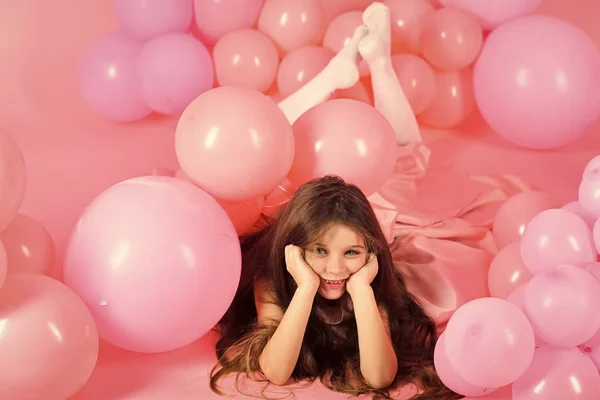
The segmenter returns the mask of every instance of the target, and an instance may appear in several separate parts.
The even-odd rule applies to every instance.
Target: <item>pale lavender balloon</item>
[[[597,156],[590,160],[586,166],[582,175],[582,180],[599,176],[600,174],[600,156]]]
[[[138,76],[136,63],[142,48],[142,43],[122,32],[110,32],[102,35],[92,42],[82,54],[79,63],[78,77],[81,94],[88,105],[96,112],[107,119],[122,122],[139,120],[150,114],[152,110],[146,105],[138,94]]]
[[[206,91],[213,87],[214,79],[214,71],[212,59],[208,50],[200,41],[189,35],[181,33],[173,33],[159,36],[151,40],[143,47],[138,62],[138,68],[140,87],[140,93],[143,99],[154,111],[168,115],[180,115],[193,100]]]
[[[541,271],[546,268],[560,264],[580,264],[596,261],[597,253],[593,243],[592,234],[584,220],[575,214],[563,209],[550,209],[540,213],[528,223],[521,239],[521,254],[524,263],[529,270],[534,273]]]
[[[566,204],[561,208],[577,215],[583,219],[591,230],[596,222],[597,218],[592,215],[585,210],[584,210],[579,201],[574,201]]]
[[[525,289],[524,308],[526,314],[537,335],[549,344],[567,347],[578,346],[591,338],[600,327],[600,313],[596,310],[600,300],[600,285],[592,275],[580,267],[565,264],[548,268],[535,274],[528,283]]]
[[[522,284],[513,291],[506,299],[508,301],[516,306],[524,312],[524,307],[525,289],[528,283],[528,282]],[[537,348],[548,344],[542,340],[534,331],[535,339],[535,347]]]
[[[163,34],[178,32],[186,32],[190,27],[193,16],[193,0],[115,0],[115,11],[117,19],[121,25],[125,30],[141,40],[147,40]]]
[[[593,217],[597,218],[600,217],[600,174],[592,176],[591,175],[582,180],[578,189],[578,196],[579,202],[584,210]]]
[[[532,363],[526,372],[512,384],[512,400],[566,400],[570,399],[583,400],[597,400],[600,392],[600,374],[590,358],[576,348],[565,348],[550,346],[544,346],[536,350]]]

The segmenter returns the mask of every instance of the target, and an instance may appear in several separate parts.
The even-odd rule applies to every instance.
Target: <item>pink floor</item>
[[[16,139],[25,155],[28,169],[28,188],[21,212],[35,217],[50,230],[61,253],[69,233],[84,207],[98,194],[110,185],[127,178],[150,173],[156,166],[174,168],[176,164],[173,140],[176,119],[155,118],[141,123],[119,125],[108,123],[87,109],[79,97],[76,79],[76,57],[92,38],[116,26],[111,0],[1,0],[0,6],[0,126],[7,128]],[[475,118],[464,127],[453,132],[425,131],[426,140],[432,145],[437,165],[457,165],[471,173],[508,173],[520,175],[535,187],[547,191],[565,203],[576,198],[576,190],[582,169],[589,159],[600,154],[600,123],[591,129],[583,139],[560,150],[543,152],[528,151],[517,148],[488,132],[479,119]],[[174,399],[201,399],[218,398],[207,387],[207,373],[214,360],[210,346],[213,339],[210,335],[187,348],[161,355],[141,355],[128,353],[103,345],[97,368],[88,384],[72,399]],[[556,15],[578,24],[600,44],[600,0],[546,0],[538,13]],[[297,391],[297,398],[345,398],[316,387]],[[505,388],[485,398],[495,400],[510,399],[510,389]]]

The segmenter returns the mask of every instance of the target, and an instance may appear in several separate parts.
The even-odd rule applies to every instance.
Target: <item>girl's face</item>
[[[368,253],[362,236],[350,228],[344,225],[336,224],[305,249],[305,259],[314,271],[320,278],[321,283],[318,291],[321,296],[327,299],[333,300],[341,298],[344,294],[346,289],[346,283],[349,277],[363,267],[366,263]]]

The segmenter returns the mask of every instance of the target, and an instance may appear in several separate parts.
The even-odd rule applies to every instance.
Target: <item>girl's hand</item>
[[[302,250],[300,247],[293,245],[287,245],[285,248],[285,259],[287,270],[292,276],[297,284],[298,288],[305,288],[317,291],[320,284],[320,278],[312,269],[304,259]]]
[[[347,289],[349,293],[356,287],[368,287],[373,281],[378,271],[378,260],[375,254],[371,253],[367,262],[362,268],[355,273],[349,277],[347,284]]]

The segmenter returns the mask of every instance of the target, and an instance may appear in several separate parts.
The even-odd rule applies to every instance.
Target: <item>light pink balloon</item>
[[[577,215],[583,219],[591,230],[596,222],[597,218],[592,215],[585,210],[584,210],[579,201],[574,201],[565,205],[561,208]]]
[[[456,393],[466,396],[479,397],[496,391],[496,388],[483,388],[473,385],[466,381],[457,373],[448,360],[446,353],[446,345],[445,343],[446,337],[445,333],[442,333],[437,341],[434,352],[434,362],[436,371],[439,377],[445,386]]]
[[[217,78],[219,85],[224,86],[232,85],[248,87],[264,93],[272,86],[277,74],[279,63],[279,54],[274,42],[266,35],[259,31],[251,29],[244,29],[228,33],[218,41],[213,50],[213,54]]]
[[[536,349],[533,360],[528,370],[512,384],[512,400],[556,400],[561,399],[596,400],[600,391],[600,374],[590,359],[577,348],[565,348],[549,346]]]
[[[527,282],[519,286],[512,292],[510,294],[506,299],[508,301],[518,307],[522,311],[524,312],[525,288],[526,290]],[[547,343],[543,340],[536,334],[534,329],[535,343],[535,347],[537,348],[541,346],[547,345]]]
[[[258,19],[264,0],[194,0],[195,20],[198,29],[204,43],[211,45],[227,34],[236,30],[253,28]]]
[[[555,17],[538,15],[523,17],[510,21],[494,30],[487,38],[475,67],[474,82],[476,99],[483,117],[497,134],[517,145],[533,149],[550,149],[560,147],[581,137],[585,131],[600,115],[600,92],[596,89],[599,83],[598,72],[600,68],[600,52],[597,46],[585,32],[573,24]]]
[[[80,57],[78,74],[80,91],[85,101],[91,109],[106,119],[122,122],[134,121],[144,118],[152,112],[151,108],[145,104],[139,93],[139,76],[137,68],[137,62],[143,43],[121,32],[110,32],[104,34],[92,42]]]
[[[594,246],[591,232],[584,221],[578,216],[568,211],[560,209],[552,209],[541,212],[530,220],[523,234],[520,245],[522,259],[529,270],[535,273],[559,264],[577,264],[593,262],[597,260],[597,252]]]
[[[2,233],[0,233],[0,239],[4,244],[8,260],[8,267],[10,272],[28,272],[49,275],[53,270],[55,259],[55,248],[53,240],[46,228],[40,222],[33,218],[19,213]]]
[[[326,101],[314,107],[300,117],[293,125],[296,153],[288,178],[296,188],[312,179],[331,174],[339,176],[348,182],[357,185],[366,196],[375,192],[387,179],[393,170],[396,159],[396,140],[393,130],[383,115],[367,104],[355,100],[338,99]]]
[[[2,241],[0,239],[0,289],[1,289],[5,281],[6,275],[7,275],[8,263],[7,255],[5,247]]]
[[[600,328],[600,315],[597,311],[597,306],[600,302],[600,283],[589,273],[580,267],[564,264],[548,268],[535,274],[528,283],[525,290],[524,309],[537,335],[549,344],[566,347],[577,346],[590,339]]]
[[[0,340],[0,399],[37,399],[60,400],[70,398],[88,381],[96,365],[99,349],[99,339],[94,319],[82,300],[70,289],[60,282],[49,277],[37,274],[21,273],[12,273],[7,276],[6,281],[0,293],[0,321],[2,321],[2,334]]]
[[[373,100],[372,91],[370,85],[366,86],[365,81],[359,81],[353,86],[349,88],[344,89],[336,90],[330,98],[331,99],[345,99],[354,100],[373,106]]]
[[[337,16],[334,20],[330,22],[326,30],[322,43],[323,47],[330,49],[333,53],[337,53],[343,49],[351,40],[357,28],[363,24],[362,16],[364,12],[360,11],[350,11]]]
[[[169,33],[187,32],[191,24],[193,13],[193,5],[192,0],[115,0],[115,12],[118,20],[122,27],[129,33],[142,40],[148,40],[157,36]]]
[[[324,21],[327,25],[334,19],[339,16],[347,12],[352,11],[364,11],[368,6],[377,0],[322,0],[320,1],[323,12],[324,17]]]
[[[214,79],[213,61],[210,54],[204,45],[198,40],[187,34],[179,33],[172,33],[159,36],[151,40],[144,45],[138,60],[138,69],[141,95],[146,104],[157,112],[168,115],[180,115],[193,99],[213,87]]]
[[[435,67],[447,71],[457,71],[467,67],[475,60],[481,49],[483,41],[483,33],[476,19],[470,15],[458,10],[443,8],[426,17],[420,40],[424,58]]]
[[[21,205],[25,193],[27,177],[25,161],[22,152],[12,136],[0,128],[0,232],[5,229],[16,215]]]
[[[317,46],[305,46],[289,53],[281,61],[277,77],[277,84],[280,95],[284,98],[290,95],[298,90],[322,71],[332,58],[334,54],[328,49]]]
[[[513,304],[505,300],[496,298],[480,298],[471,301],[459,308],[449,320],[445,331],[446,337],[446,354],[451,365],[458,374],[467,382],[478,387],[500,387],[511,383],[527,369],[532,359],[535,348],[535,341],[533,329],[522,311]]]
[[[477,18],[482,27],[487,30],[493,29],[506,22],[518,17],[531,13],[541,4],[543,0],[487,0],[483,1],[477,0],[440,0],[444,6],[457,9],[468,12]]]
[[[456,126],[463,122],[475,111],[476,105],[473,92],[472,80],[473,74],[471,68],[467,68],[460,71],[447,72],[441,71],[435,71],[436,77],[436,92],[433,101],[423,112],[419,114],[419,120],[425,124],[435,128],[451,128]]]
[[[495,242],[500,249],[505,247],[512,243],[520,242],[522,236],[528,223],[537,215],[541,212],[549,209],[558,207],[558,202],[547,193],[539,191],[525,191],[514,195],[508,198],[499,208],[494,219],[492,231]]]
[[[579,203],[585,212],[593,218],[599,219],[600,215],[600,175],[593,177],[589,176],[582,180],[578,189],[578,197]]]
[[[532,277],[532,273],[527,269],[522,260],[520,250],[520,244],[516,242],[508,245],[500,250],[491,262],[488,277],[488,285],[491,296],[505,299],[518,287]]]
[[[326,28],[322,10],[319,0],[265,0],[258,22],[258,29],[268,35],[285,53],[307,45],[317,45],[321,40]]]
[[[596,251],[600,252],[600,220],[599,218],[594,225],[592,233]]]
[[[130,179],[112,186],[97,197],[86,209],[79,220],[67,247],[64,264],[64,281],[82,297],[94,315],[101,338],[118,347],[136,352],[151,353],[168,351],[188,345],[206,334],[224,314],[230,304],[237,289],[241,271],[241,258],[239,241],[234,227],[223,208],[208,194],[195,186],[175,178],[150,176]]]
[[[588,356],[600,371],[600,330],[598,330],[595,335],[580,346],[579,346],[582,351]]]
[[[392,55],[392,65],[401,86],[415,114],[420,114],[432,104],[436,94],[436,76],[430,65],[424,60],[416,55],[408,54]]]
[[[435,12],[434,6],[427,0],[387,0],[383,2],[390,10],[392,44],[392,54],[406,53],[421,54],[421,36],[425,21],[430,16]]]
[[[582,175],[582,180],[584,180],[590,178],[597,178],[600,174],[600,156],[596,156],[588,162],[586,166]]]
[[[292,129],[285,115],[270,98],[254,90],[242,87],[229,86],[216,88],[201,95],[188,106],[179,121],[176,131],[175,144],[177,156],[181,167],[192,179],[195,183],[216,198],[228,201],[241,201],[265,195],[271,191],[286,177],[294,159],[294,137]]]

